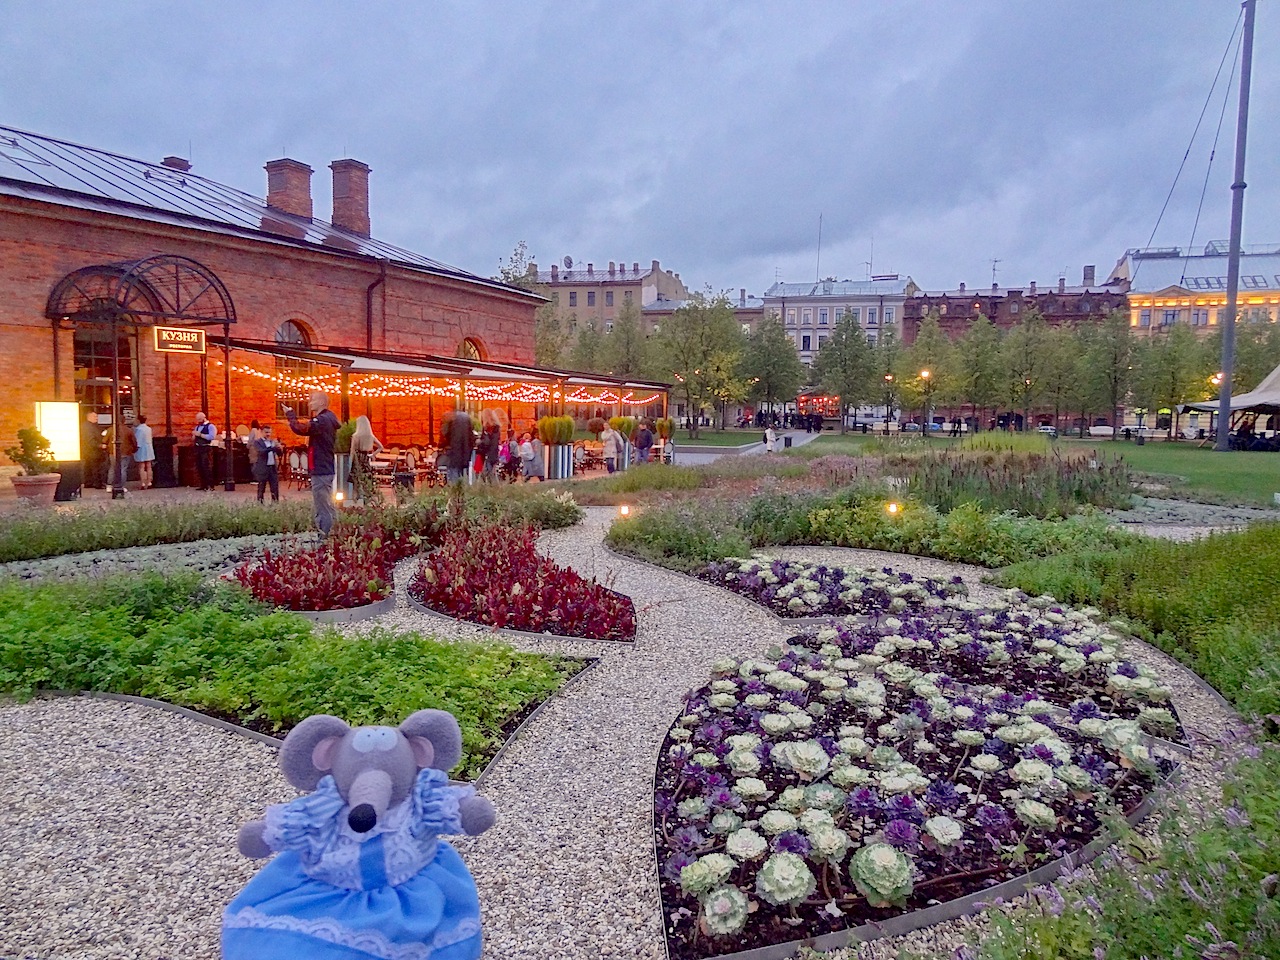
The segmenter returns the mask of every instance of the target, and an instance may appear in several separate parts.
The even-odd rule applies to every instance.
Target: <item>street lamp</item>
[[[887,373],[884,377],[886,394],[883,428],[884,435],[888,437],[889,431],[889,420],[891,411],[892,395],[892,389],[894,377],[891,373]]]
[[[922,426],[923,434],[927,439],[929,434],[929,416],[931,389],[931,370],[924,369],[920,371],[920,376],[924,383],[924,408],[922,412]]]

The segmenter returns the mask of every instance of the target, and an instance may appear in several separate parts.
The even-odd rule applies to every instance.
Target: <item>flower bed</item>
[[[699,578],[726,588],[764,606],[783,617],[812,617],[879,614],[937,605],[943,598],[967,594],[967,589],[959,576],[946,583],[930,578],[918,578],[906,573],[895,573],[888,569],[847,572],[839,568],[762,556],[749,559],[733,558],[710,564],[698,574]]]
[[[1081,849],[1103,830],[1105,809],[1134,812],[1170,764],[1152,754],[1143,727],[1168,734],[1172,715],[1158,714],[1162,690],[1153,677],[1118,658],[1114,635],[1075,612],[1008,601],[983,614],[962,597],[908,618],[885,616],[866,626],[832,625],[808,631],[765,659],[726,658],[713,665],[713,681],[691,694],[662,748],[656,777],[655,826],[668,945],[672,958],[706,957],[809,937],[874,922],[986,889]],[[1030,637],[1057,630],[1053,648]],[[977,656],[975,646],[996,656],[994,664]],[[978,636],[961,633],[973,617]]]
[[[536,553],[536,528],[476,524],[450,529],[439,549],[423,559],[409,584],[410,596],[430,609],[461,620],[498,628],[602,640],[635,640],[636,616],[632,600]]]
[[[380,602],[392,593],[392,572],[396,563],[417,551],[425,540],[422,536],[405,530],[390,531],[375,523],[357,527],[343,536],[336,536],[315,546],[274,551],[266,548],[259,557],[239,564],[232,576],[258,600],[292,611],[307,612],[342,610]]]

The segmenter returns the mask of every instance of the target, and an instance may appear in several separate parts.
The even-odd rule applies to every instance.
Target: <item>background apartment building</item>
[[[806,367],[810,366],[840,320],[850,313],[872,343],[890,331],[896,335],[902,318],[904,301],[918,290],[911,278],[900,278],[897,274],[874,277],[867,281],[838,281],[830,279],[812,283],[776,283],[764,293],[763,312],[777,314],[795,345],[801,360]]]
[[[560,316],[566,319],[570,332],[576,332],[590,324],[602,332],[610,332],[617,315],[625,303],[634,302],[640,310],[658,301],[682,301],[688,298],[689,292],[678,274],[662,269],[658,260],[652,260],[650,267],[642,271],[639,262],[632,262],[629,270],[625,263],[608,262],[607,269],[596,270],[593,263],[587,263],[584,269],[574,267],[572,259],[565,257],[564,266],[552,265],[549,270],[541,270],[533,263],[530,270],[536,273],[538,283],[545,286],[545,293],[557,306]]]
[[[1188,324],[1203,336],[1216,330],[1224,317],[1226,303],[1228,244],[1224,241],[1212,241],[1198,254],[1176,247],[1128,249],[1118,262],[1107,281],[1126,284],[1131,327],[1137,332],[1148,333],[1178,324]],[[1242,323],[1275,323],[1280,316],[1280,244],[1250,245],[1241,255],[1238,298],[1238,321]]]

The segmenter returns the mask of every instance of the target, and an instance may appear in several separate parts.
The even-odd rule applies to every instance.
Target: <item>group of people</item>
[[[90,410],[81,428],[81,460],[83,468],[83,487],[102,489],[109,486],[123,490],[129,476],[129,463],[136,463],[142,490],[154,485],[154,471],[155,454],[153,433],[145,415],[139,415],[136,424],[104,427],[99,422],[98,415]],[[115,442],[118,431],[121,441],[118,457]]]
[[[494,483],[501,479],[513,482],[520,478],[526,483],[535,479],[540,482],[546,479],[544,444],[534,431],[527,431],[518,436],[514,430],[508,429],[504,439],[502,425],[496,412],[489,410],[482,411],[480,431],[476,431],[472,417],[464,411],[459,410],[444,419],[442,426],[442,448],[436,465],[445,469],[447,482],[451,484],[463,481],[469,471],[485,483]]]

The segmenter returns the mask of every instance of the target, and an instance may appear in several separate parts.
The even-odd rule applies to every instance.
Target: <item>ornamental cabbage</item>
[[[768,810],[760,819],[759,826],[764,833],[775,836],[782,833],[795,830],[798,825],[798,820],[793,814],[780,810]]]
[[[811,853],[818,858],[836,863],[843,859],[851,843],[849,835],[844,831],[833,826],[823,825],[806,832],[811,845]]]
[[[761,768],[761,762],[758,756],[749,750],[737,750],[729,754],[725,761],[731,771],[737,776],[750,776],[759,772]]]
[[[903,853],[886,843],[872,843],[861,848],[853,856],[849,865],[850,879],[872,907],[903,906],[913,887],[911,863]]]
[[[771,758],[795,771],[804,780],[814,780],[826,773],[830,766],[830,759],[824,748],[814,740],[799,742],[787,742],[777,747],[772,751]]]
[[[704,926],[709,933],[715,936],[724,936],[739,933],[745,925],[749,912],[749,902],[745,893],[736,886],[728,885],[715,888],[702,899]]]
[[[924,824],[925,833],[940,847],[948,847],[959,843],[963,838],[964,833],[962,825],[952,818],[945,816],[935,816],[926,820]]]
[[[1031,828],[1043,830],[1051,830],[1057,826],[1057,814],[1051,807],[1038,801],[1030,799],[1023,799],[1016,802],[1014,811],[1019,820]]]
[[[730,834],[726,839],[726,853],[739,861],[755,860],[764,855],[768,848],[768,841],[758,833],[748,828],[741,828]]]
[[[757,801],[768,797],[771,792],[762,780],[752,777],[745,777],[736,781],[732,789],[738,796],[747,801]]]
[[[756,891],[763,899],[777,907],[800,903],[816,890],[816,879],[802,857],[791,853],[774,853],[762,866],[756,878]]]
[[[702,857],[682,869],[680,875],[681,888],[683,893],[696,896],[708,893],[725,882],[737,865],[731,857],[723,854],[713,853]]]

